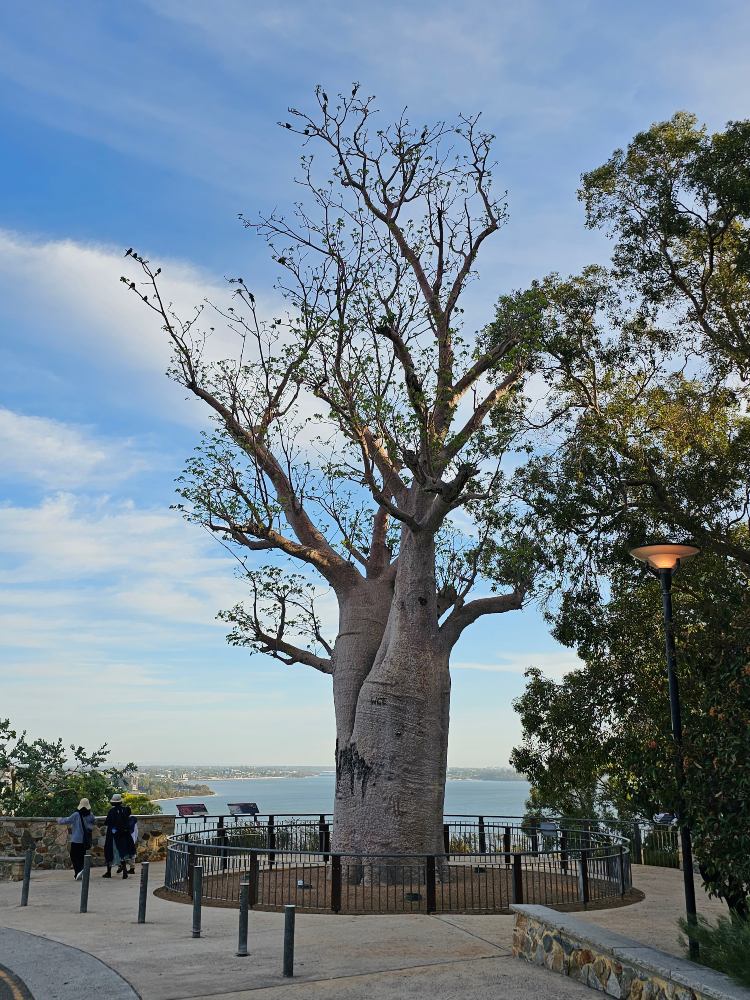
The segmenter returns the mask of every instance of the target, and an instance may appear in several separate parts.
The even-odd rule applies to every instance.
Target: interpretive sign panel
[[[208,816],[208,809],[204,803],[188,803],[186,804],[177,804],[176,806],[179,816],[185,818],[199,816]]]
[[[247,815],[254,816],[258,815],[260,811],[258,806],[255,802],[233,803],[228,803],[228,808],[231,815],[238,816]]]

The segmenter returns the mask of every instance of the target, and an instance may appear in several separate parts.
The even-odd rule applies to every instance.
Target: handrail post
[[[486,847],[485,824],[483,815],[478,817],[479,845],[479,853],[483,854],[486,853]]]
[[[341,855],[332,855],[331,880],[331,901],[330,903],[332,912],[339,913],[341,908],[341,881],[342,877],[341,868]]]
[[[258,901],[259,873],[259,860],[257,852],[253,852],[250,856],[249,889],[249,896],[248,904],[251,909]]]
[[[192,894],[193,889],[194,875],[196,864],[196,855],[197,849],[196,844],[188,841],[187,850],[187,891]]]
[[[443,842],[445,854],[449,857],[450,851],[450,831],[448,823],[443,823]]]
[[[324,845],[323,849],[326,855],[324,861],[327,865],[329,859],[328,855],[331,849],[330,838],[330,824],[326,821],[324,824]]]
[[[561,830],[560,843],[560,864],[562,872],[567,872],[568,868],[568,833],[566,829]]]
[[[203,865],[196,865],[193,872],[193,902],[192,935],[193,938],[200,938],[201,934],[201,925],[202,887]]]
[[[579,874],[579,900],[586,906],[589,901],[589,884],[588,861],[588,852],[585,848],[580,851]]]
[[[522,854],[514,853],[513,858],[512,887],[512,902],[516,904],[523,904]]]
[[[626,889],[625,880],[624,855],[624,849],[622,843],[619,846],[619,872],[621,892],[621,897],[624,897]]]
[[[29,892],[34,850],[30,847],[25,853],[24,867],[21,896],[21,901],[20,905],[24,907],[28,905]]]
[[[426,855],[426,908],[428,913],[433,913],[436,909],[436,867],[434,855]]]
[[[283,954],[283,977],[293,977],[294,973],[294,942],[295,920],[295,905],[287,903],[284,907],[284,931]]]
[[[248,953],[247,940],[248,942],[248,916],[250,885],[247,880],[243,880],[240,886],[239,913],[238,947],[236,953],[237,957],[246,957]]]
[[[268,860],[269,868],[273,868],[275,857],[274,849],[276,845],[275,823],[275,819],[274,815],[269,815],[268,819],[267,836],[268,847],[269,851],[268,856]]]
[[[80,913],[87,913],[91,862],[91,856],[88,852],[84,858],[84,864],[82,874],[81,884]]]
[[[503,848],[505,856],[505,863],[507,867],[510,867],[512,863],[511,853],[511,830],[510,826],[506,826],[504,830],[503,841]]]
[[[145,923],[148,889],[149,862],[146,861],[141,864],[139,895],[138,916],[137,921],[140,925]]]
[[[225,828],[225,819],[223,815],[218,817],[217,830],[217,838],[219,842],[221,861],[221,870],[226,871],[228,863],[227,858],[227,832]]]
[[[325,815],[320,813],[318,827],[318,835],[319,853],[325,853]]]

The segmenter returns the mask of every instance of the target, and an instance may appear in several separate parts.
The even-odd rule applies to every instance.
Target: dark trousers
[[[70,848],[70,855],[75,876],[84,868],[84,859],[86,852],[86,848],[84,844],[75,843],[71,843]]]

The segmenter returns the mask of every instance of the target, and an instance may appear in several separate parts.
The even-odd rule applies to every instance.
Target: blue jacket
[[[70,816],[58,819],[57,822],[60,825],[67,825],[71,827],[71,842],[75,844],[82,844],[86,843],[86,831],[91,836],[95,823],[95,818],[92,812],[82,818],[80,811],[76,810]]]

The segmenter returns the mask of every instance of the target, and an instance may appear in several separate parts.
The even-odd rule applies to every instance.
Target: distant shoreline
[[[296,779],[300,780],[328,775],[335,775],[335,771],[332,769],[303,775],[296,774],[276,775],[263,775],[243,777],[239,776],[229,777],[201,777],[195,781],[208,782],[240,782],[273,781]],[[514,784],[518,782],[524,782],[528,780],[521,776],[515,777],[491,777],[460,775],[455,776],[447,775],[447,782],[469,782],[473,781],[484,784],[493,782]],[[153,799],[154,802],[171,802],[187,798],[197,798],[207,793],[197,793],[193,795],[184,792],[180,795],[163,798]],[[216,795],[216,791],[212,791],[211,795]]]

